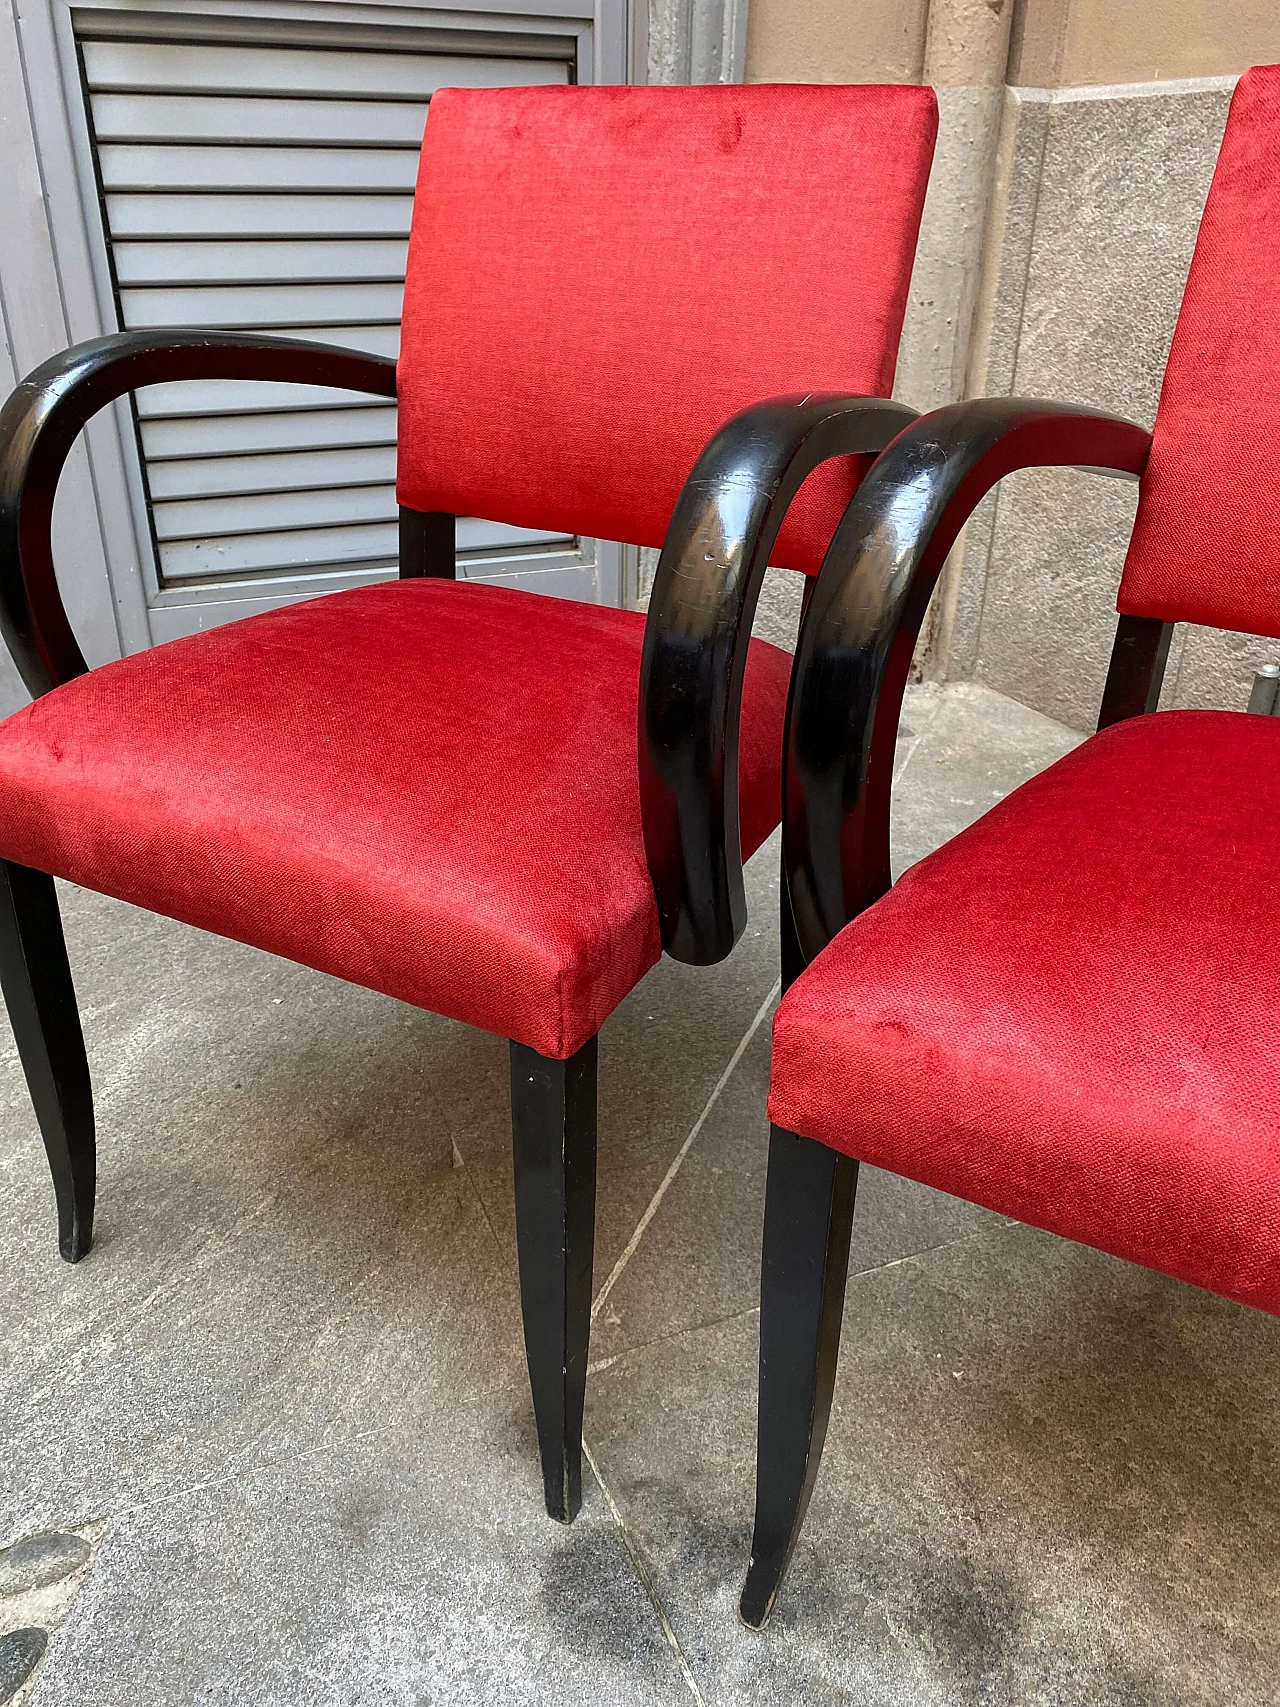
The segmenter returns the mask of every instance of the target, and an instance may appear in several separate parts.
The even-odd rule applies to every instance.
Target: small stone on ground
[[[79,1535],[56,1532],[48,1532],[27,1537],[0,1551],[0,1597],[12,1596],[59,1582],[81,1568],[89,1560],[89,1544]]]
[[[0,1637],[0,1704],[12,1701],[18,1690],[29,1678],[43,1656],[47,1645],[47,1636],[44,1629],[28,1627],[12,1631]]]

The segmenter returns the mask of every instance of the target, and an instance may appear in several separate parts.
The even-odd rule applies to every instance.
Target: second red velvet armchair
[[[1249,71],[1237,87],[1172,346],[1153,432],[1081,407],[1002,397],[955,404],[912,423],[878,460],[843,519],[800,637],[786,760],[785,876],[806,966],[776,1014],[769,1110],[772,1126],[764,1233],[756,1522],[742,1615],[758,1626],[773,1605],[815,1481],[833,1393],[858,1167],[863,1160],[1273,1314],[1280,1314],[1280,887],[1280,722],[1238,710],[1157,710],[1174,622],[1280,637],[1280,66]],[[1120,616],[1096,734],[889,887],[889,805],[893,748],[908,665],[931,593],[950,547],[981,496],[1010,471],[1051,464],[1141,475],[1139,505],[1117,601]]]

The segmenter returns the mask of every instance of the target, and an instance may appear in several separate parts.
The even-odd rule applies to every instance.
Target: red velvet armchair
[[[743,1618],[758,1626],[772,1607],[815,1481],[831,1400],[860,1159],[1267,1311],[1280,1314],[1280,853],[1280,721],[1236,712],[1155,712],[1173,622],[1280,636],[1280,67],[1249,72],[1237,88],[1170,355],[1154,432],[1080,409],[1006,399],[958,404],[915,422],[878,460],[843,520],[802,628],[785,760],[784,867],[804,970],[777,1013],[769,1110],[772,1126],[763,1253],[757,1507]],[[1009,470],[1058,463],[1141,474],[1139,507],[1118,597],[1120,618],[1096,735],[890,887],[888,813],[894,738],[913,644],[945,555],[978,499]]]
[[[0,414],[0,624],[35,702],[0,727],[0,975],[53,1173],[63,1257],[76,1262],[90,1249],[96,1175],[90,1080],[52,879],[55,875],[292,959],[510,1038],[518,1246],[525,1333],[548,1511],[566,1521],[578,1509],[594,1222],[597,1031],[665,949],[695,964],[727,955],[745,923],[742,861],[777,825],[788,655],[748,638],[766,562],[814,572],[863,466],[913,415],[888,397],[937,120],[932,93],[914,88],[446,90],[431,101],[411,238],[400,363],[294,341],[182,330],[121,334],[70,350],[30,375]],[[191,378],[271,379],[399,397],[400,579],[287,607],[88,671],[58,597],[49,541],[54,489],[71,443],[96,409],[138,386]],[[663,547],[649,616],[546,599],[455,579],[454,519],[458,514]]]

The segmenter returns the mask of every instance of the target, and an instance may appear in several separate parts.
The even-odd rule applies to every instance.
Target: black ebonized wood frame
[[[730,421],[701,457],[677,507],[663,552],[645,638],[639,752],[646,841],[668,949],[683,959],[713,961],[729,953],[745,921],[737,812],[737,721],[751,620],[768,556],[787,507],[807,474],[828,457],[878,452],[914,415],[902,406],[869,398],[806,397],[768,402]],[[395,364],[387,359],[297,340],[186,329],[123,332],[75,347],[33,371],[0,410],[0,629],[32,695],[39,696],[87,671],[63,607],[54,572],[50,528],[56,484],[75,438],[94,414],[123,394],[157,382],[217,378],[308,383],[395,397]],[[516,1213],[525,1333],[549,1513],[567,1522],[581,1501],[581,1424],[588,1344],[594,1215],[597,1040],[564,1063],[511,1044]],[[5,864],[0,869],[0,972],[54,1176],[62,1255],[76,1262],[90,1249],[95,1179],[93,1113],[88,1070],[52,878]],[[400,508],[400,573],[406,578],[455,576],[455,520],[451,514]]]
[[[832,457],[879,453],[916,415],[902,404],[875,398],[809,394],[766,400],[731,419],[709,442],[686,482],[671,518],[651,594],[640,681],[639,742],[641,800],[647,860],[657,895],[663,946],[675,958],[693,964],[711,964],[728,956],[747,920],[738,815],[738,735],[741,695],[751,624],[769,556],[790,503],[809,473]]]
[[[598,1034],[566,1061],[546,1058],[526,1046],[510,1043],[510,1064],[517,1240],[525,1344],[538,1434],[547,1512],[558,1521],[570,1523],[581,1505],[581,1437],[588,1357],[593,1268],[596,1170]]]
[[[834,538],[802,626],[791,686],[784,768],[783,923],[793,931],[786,983],[851,920],[890,888],[889,815],[893,759],[903,693],[919,630],[944,560],[979,499],[1004,475],[1021,468],[1068,465],[1140,475],[1149,453],[1150,435],[1132,423],[1084,409],[1035,401],[996,399],[956,404],[916,420],[880,457],[850,505]],[[739,1609],[745,1622],[758,1628],[771,1610],[800,1530],[820,1461],[834,1383],[858,1163],[809,1138],[774,1127],[771,1134],[762,1261],[757,1496],[751,1561]],[[1120,618],[1098,727],[1156,709],[1171,628],[1155,618]]]
[[[389,359],[294,339],[186,329],[158,329],[113,334],[75,346],[41,365],[16,387],[0,412],[0,631],[29,691],[36,697],[88,670],[64,609],[55,576],[50,535],[54,495],[69,450],[89,419],[112,400],[147,384],[190,379],[239,379],[314,384],[395,397],[395,363]]]
[[[401,505],[399,509],[399,574],[401,579],[430,578],[456,579],[456,518],[449,512],[423,512]]]
[[[1145,430],[1123,420],[1072,406],[1013,399],[989,399],[946,406],[907,428],[873,468],[847,510],[833,540],[802,629],[792,683],[785,757],[784,851],[793,915],[806,963],[853,918],[889,888],[889,794],[901,702],[917,637],[941,568],[963,525],[986,492],[1006,474],[1025,467],[1074,465],[1137,474],[1144,468],[1151,438]],[[1131,701],[1133,682],[1141,678],[1148,651],[1124,646],[1112,670],[1120,672],[1110,702]]]
[[[49,1162],[55,1190],[60,1253],[67,1262],[77,1263],[91,1247],[96,1179],[96,1147],[93,1102],[87,1058],[53,878],[44,873],[0,859],[0,983]]]

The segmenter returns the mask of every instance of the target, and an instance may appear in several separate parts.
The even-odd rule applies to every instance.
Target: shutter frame
[[[569,81],[567,59],[394,51],[388,46],[297,46],[266,33],[236,43],[176,38],[154,24],[143,36],[100,31],[93,13],[76,16],[77,48],[118,314],[123,327],[191,325],[278,332],[396,355],[406,247],[422,126],[433,89],[464,79],[470,84]],[[351,405],[366,410],[363,437],[395,445],[394,404],[297,386],[265,388],[199,381],[143,391],[132,401],[149,526],[157,561],[158,591],[347,570],[362,578],[395,572],[398,557],[393,451],[380,480],[334,478],[341,452],[308,471],[309,450],[289,428],[290,415],[313,427],[329,413],[339,445]],[[577,546],[567,537],[465,521],[459,529],[460,553],[486,559]],[[158,427],[177,418],[198,429],[218,423],[222,442],[236,445],[235,461],[218,448],[203,455]],[[323,227],[333,211],[361,202],[363,233]],[[263,229],[242,241],[237,216],[240,195],[251,195]],[[202,205],[201,230],[178,229],[190,204]],[[122,197],[129,197],[127,235],[115,227]],[[205,196],[217,198],[224,228],[208,217]],[[151,197],[158,197],[159,222],[145,219]]]

